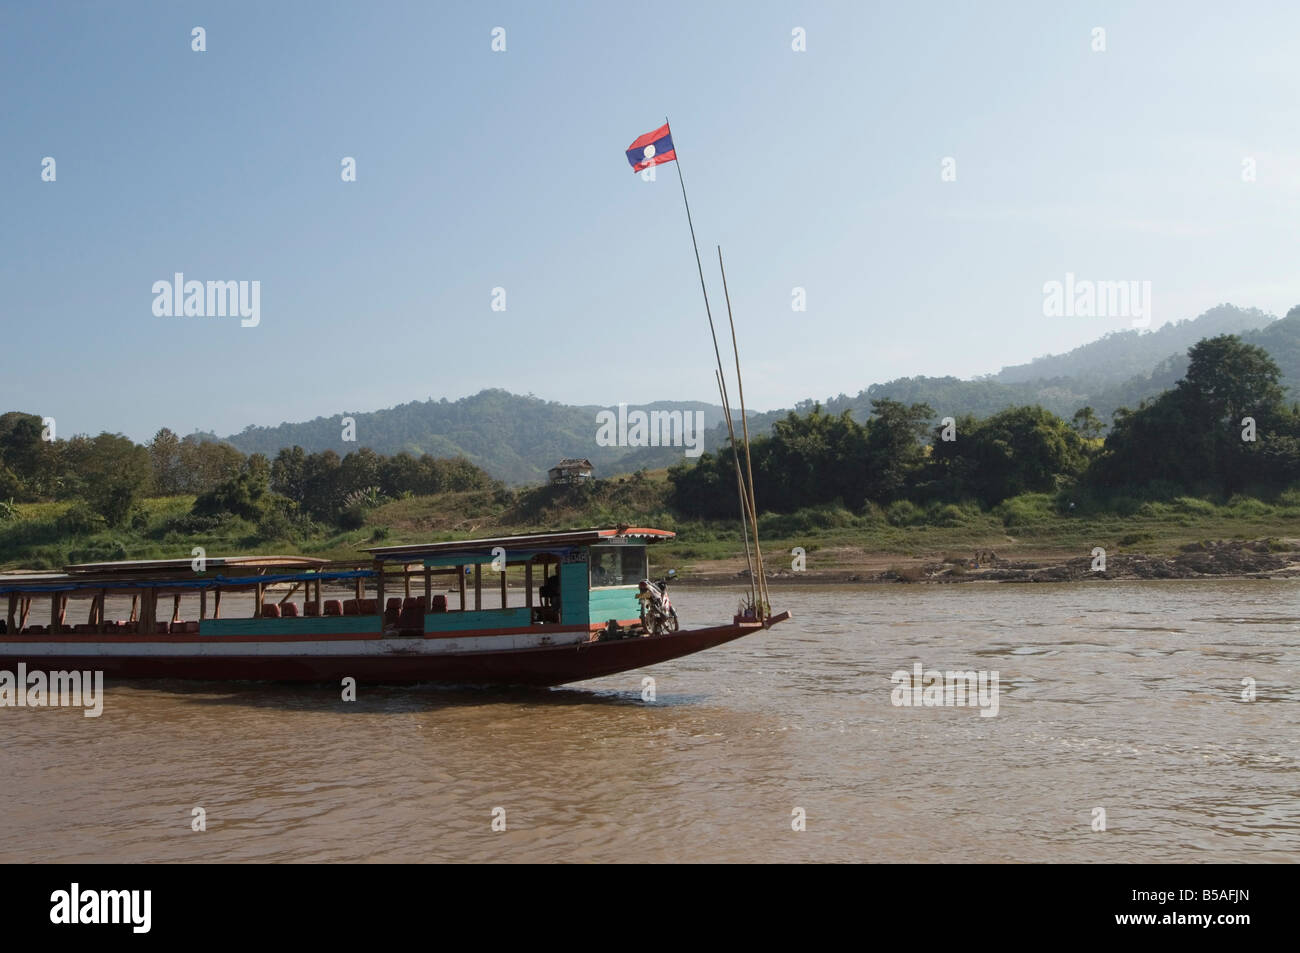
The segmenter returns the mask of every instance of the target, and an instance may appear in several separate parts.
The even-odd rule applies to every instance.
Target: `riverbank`
[[[967,556],[932,554],[902,558],[890,552],[837,552],[836,565],[818,568],[814,565],[795,568],[783,552],[776,562],[771,551],[765,552],[765,577],[781,584],[864,584],[1005,582],[1009,583],[1076,582],[1129,579],[1148,580],[1215,578],[1300,578],[1300,539],[1267,538],[1252,540],[1224,540],[1187,543],[1174,555],[1122,552],[1111,554],[1044,553],[1007,559],[991,549],[978,550]],[[743,558],[696,561],[680,571],[683,583],[699,585],[737,585],[750,577]]]
[[[1219,578],[1296,575],[1300,570],[1300,493],[1300,488],[1271,502],[1238,496],[1223,504],[1188,498],[1128,505],[1119,510],[1061,509],[1053,497],[1029,493],[987,511],[971,505],[885,513],[873,508],[858,513],[835,507],[761,516],[760,531],[768,576],[788,583],[1009,582]],[[659,474],[621,483],[600,480],[598,486],[537,488],[525,491],[471,491],[398,499],[366,509],[360,526],[344,527],[299,518],[255,523],[235,516],[194,516],[192,496],[148,499],[124,525],[108,527],[73,503],[16,504],[0,522],[0,570],[50,570],[75,562],[129,559],[191,558],[199,546],[210,556],[241,554],[299,554],[339,561],[365,562],[369,546],[522,534],[583,526],[648,525],[676,531],[676,539],[653,546],[651,561],[654,573],[676,568],[687,581],[730,586],[745,578],[746,566],[739,522],[684,520],[665,505],[665,478]],[[1093,551],[1105,549],[1104,568]]]

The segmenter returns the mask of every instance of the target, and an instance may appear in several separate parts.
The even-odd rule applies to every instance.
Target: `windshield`
[[[596,545],[591,547],[590,562],[590,587],[595,588],[602,587],[636,585],[646,577],[647,569],[646,547],[642,545]]]

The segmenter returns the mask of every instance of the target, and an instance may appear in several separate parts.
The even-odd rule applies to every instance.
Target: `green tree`
[[[254,522],[262,520],[272,503],[266,468],[248,468],[233,478],[223,482],[198,496],[192,508],[193,514],[203,516],[218,516],[229,513]]]
[[[1290,462],[1294,459],[1295,414],[1283,406],[1278,367],[1265,351],[1230,334],[1200,341],[1190,349],[1188,371],[1173,389],[1142,405],[1135,411],[1119,410],[1102,452],[1089,473],[1089,481],[1098,488],[1145,488],[1158,483],[1174,490],[1230,495],[1252,484],[1283,485],[1295,476]],[[1247,416],[1254,421],[1255,440],[1243,439]]]
[[[1200,341],[1189,350],[1189,364],[1185,379],[1178,385],[1187,391],[1189,398],[1201,403],[1208,417],[1238,427],[1244,416],[1261,416],[1276,412],[1282,402],[1283,392],[1279,382],[1280,370],[1268,353],[1259,347],[1245,343],[1235,335],[1221,335]]]
[[[150,456],[154,491],[160,495],[168,496],[184,492],[185,486],[181,465],[180,440],[176,434],[166,427],[160,429],[148,445],[148,451]]]
[[[1071,428],[1085,440],[1094,440],[1100,437],[1105,427],[1104,421],[1098,418],[1092,406],[1085,406],[1076,411],[1072,416],[1070,424]]]
[[[873,417],[868,421],[865,451],[866,478],[866,493],[869,498],[880,503],[892,501],[904,495],[903,490],[926,461],[926,450],[923,442],[934,411],[926,404],[905,405],[889,399],[874,399],[872,403]],[[853,506],[862,502],[854,499]]]
[[[1040,406],[1011,408],[980,421],[966,416],[957,421],[956,440],[944,441],[935,437],[932,456],[946,491],[953,496],[972,496],[990,505],[1026,492],[1050,492],[1082,473],[1087,461],[1082,438],[1060,418]]]
[[[306,454],[300,445],[290,448],[281,448],[271,465],[270,481],[274,491],[299,504],[304,503],[304,478]]]
[[[191,435],[182,440],[180,446],[180,467],[183,474],[184,487],[187,492],[201,493],[234,479],[242,470],[245,458],[241,452],[229,444],[218,441],[204,440]]]
[[[121,434],[102,433],[94,438],[77,437],[67,443],[65,456],[69,469],[80,485],[82,497],[95,513],[103,517],[110,526],[122,525],[149,486],[152,479],[152,467],[148,451]]]

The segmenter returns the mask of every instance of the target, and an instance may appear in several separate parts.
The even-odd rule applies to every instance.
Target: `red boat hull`
[[[360,683],[553,686],[595,678],[653,665],[732,641],[788,618],[788,612],[762,623],[741,623],[664,635],[521,649],[447,654],[329,655],[138,655],[11,655],[0,659],[0,668],[13,670],[20,661],[30,670],[101,671],[109,678],[290,681],[295,682],[335,682],[350,676]]]

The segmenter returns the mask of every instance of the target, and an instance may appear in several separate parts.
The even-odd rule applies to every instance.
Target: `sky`
[[[0,318],[4,333],[0,407],[55,417],[59,436],[110,430],[144,441],[160,428],[221,432],[501,388],[572,404],[716,399],[714,359],[676,171],[669,163],[644,182],[623,156],[632,140],[671,119],[715,316],[726,320],[715,247],[723,247],[751,409],[776,409],[906,375],[980,375],[1131,327],[1128,316],[1045,315],[1044,283],[1066,279],[1151,282],[1152,328],[1228,302],[1281,315],[1300,301],[1295,232],[1300,202],[1300,77],[1294,53],[1300,10],[1295,4],[725,2],[587,3],[53,3],[0,5]],[[179,271],[189,280],[260,282],[260,323],[245,328],[238,317],[156,315],[154,285]],[[356,181],[342,181],[343,157],[355,159]],[[192,50],[194,27],[204,28],[205,51]],[[505,51],[492,50],[494,28],[504,28]]]

